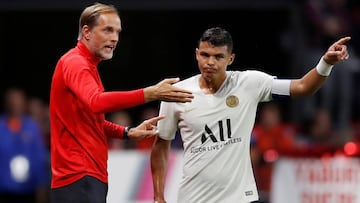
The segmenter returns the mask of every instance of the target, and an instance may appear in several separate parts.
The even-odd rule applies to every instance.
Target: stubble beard
[[[105,52],[100,50],[100,52],[99,50],[96,54],[96,56],[102,60],[108,60],[112,58],[113,56],[113,52],[109,53],[105,53]]]

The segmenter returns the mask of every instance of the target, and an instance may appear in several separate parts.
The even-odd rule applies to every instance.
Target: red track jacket
[[[108,180],[107,167],[108,154],[107,137],[122,138],[124,127],[115,124],[105,120],[104,113],[127,108],[142,104],[145,102],[143,89],[128,91],[123,91],[105,92],[97,70],[97,66],[100,61],[94,57],[83,43],[79,41],[76,47],[70,50],[60,58],[56,66],[52,80],[50,96],[51,145],[52,188],[62,187],[72,183],[87,175],[94,177],[107,184]]]

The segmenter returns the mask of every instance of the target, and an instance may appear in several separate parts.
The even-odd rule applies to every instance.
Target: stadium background
[[[292,12],[291,3],[271,3],[266,0],[264,5],[251,1],[240,3],[233,1],[160,1],[143,1],[113,1],[120,11],[123,28],[114,58],[101,64],[100,69],[102,80],[107,90],[123,89],[122,90],[137,88],[156,83],[165,77],[177,77],[184,78],[198,72],[194,55],[194,51],[197,45],[197,41],[205,29],[214,26],[220,26],[229,30],[234,38],[236,57],[235,63],[231,68],[236,69],[255,68],[269,72],[280,77],[293,75],[290,61],[297,51],[285,51],[282,47],[282,37],[287,31],[295,29],[292,15],[297,14]],[[0,52],[0,91],[3,92],[5,88],[14,85],[23,87],[32,95],[36,95],[48,100],[51,75],[57,60],[62,54],[75,45],[78,31],[78,19],[82,8],[92,2],[56,1],[52,2],[38,1],[17,1],[21,2],[15,5],[15,1],[8,1],[1,5],[0,17],[4,19],[3,28],[0,32],[0,43],[2,48]]]

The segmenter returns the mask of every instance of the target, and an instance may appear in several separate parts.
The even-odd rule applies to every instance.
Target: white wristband
[[[333,67],[333,65],[326,63],[324,59],[322,57],[316,67],[317,72],[321,75],[326,77],[329,76]]]

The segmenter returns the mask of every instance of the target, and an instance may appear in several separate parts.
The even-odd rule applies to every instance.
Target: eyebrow
[[[201,56],[202,55],[206,55],[209,56],[212,54],[207,53],[209,52],[204,51],[200,51]],[[226,56],[222,53],[217,53],[219,54],[215,54],[212,56],[218,57],[222,57]]]

